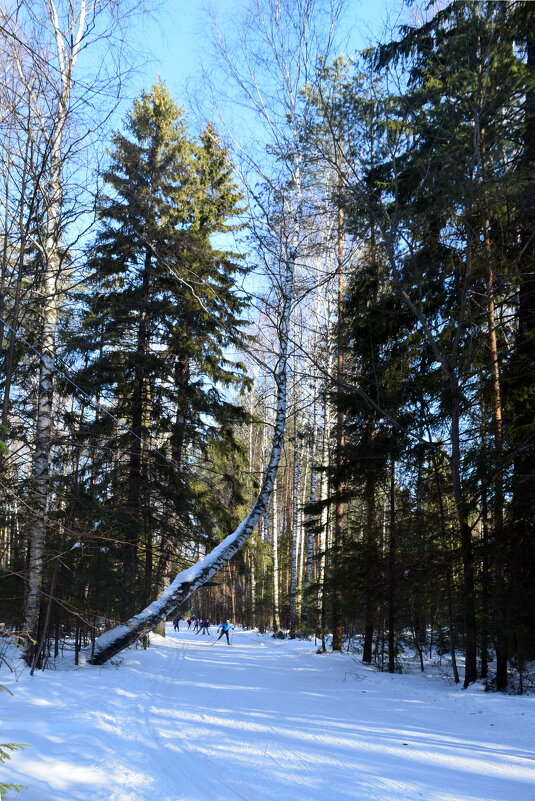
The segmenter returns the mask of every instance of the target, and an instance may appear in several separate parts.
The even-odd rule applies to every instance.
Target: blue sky
[[[139,52],[146,53],[146,63],[139,70],[130,85],[123,112],[130,108],[132,99],[139,96],[143,89],[149,90],[160,75],[178,105],[184,109],[192,131],[196,126],[196,120],[203,128],[205,123],[202,113],[198,118],[195,113],[196,104],[203,106],[204,90],[203,83],[199,80],[203,60],[207,67],[209,61],[207,0],[161,0],[159,11],[138,21],[134,32],[139,45]],[[395,9],[401,8],[402,0],[346,0],[347,6],[342,34],[343,44],[339,51],[351,56],[356,51],[380,40],[385,41],[384,29],[388,15],[396,17]],[[232,20],[250,0],[211,0],[223,25],[226,18]],[[220,121],[214,119],[217,128],[222,131]],[[233,241],[231,248],[239,247]],[[253,120],[252,129],[256,126]]]
[[[137,96],[142,89],[150,87],[160,75],[179,104],[187,108],[188,85],[191,89],[193,77],[199,74],[201,62],[206,59],[206,0],[162,0],[159,12],[154,12],[152,18],[145,16],[137,23],[136,38],[140,45],[147,53],[148,62],[139,71],[132,85],[131,95]],[[400,0],[347,0],[346,25],[348,41],[346,52],[350,54],[380,35],[387,15],[400,5]],[[248,0],[215,0],[218,16],[235,15]]]

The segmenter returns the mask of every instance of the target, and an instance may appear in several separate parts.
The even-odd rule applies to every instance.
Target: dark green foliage
[[[127,122],[128,135],[116,134],[105,178],[109,193],[102,198],[100,210],[101,227],[88,263],[91,277],[82,297],[85,308],[77,335],[71,338],[85,364],[76,379],[108,412],[82,413],[80,435],[92,446],[90,471],[79,477],[79,499],[71,508],[78,518],[82,501],[100,546],[107,541],[105,556],[98,549],[94,554],[99,576],[93,590],[113,586],[112,573],[122,564],[123,581],[117,601],[110,597],[111,610],[123,617],[161,589],[171,571],[179,543],[194,542],[200,532],[215,536],[229,524],[225,504],[215,504],[214,495],[233,502],[239,496],[230,465],[238,447],[233,436],[233,426],[245,417],[241,408],[228,399],[230,388],[246,383],[243,365],[228,355],[242,344],[241,317],[246,298],[236,290],[236,279],[243,271],[236,255],[213,246],[213,237],[230,231],[232,218],[239,213],[240,196],[233,182],[228,157],[210,125],[197,142],[189,135],[183,115],[160,84],[137,100]],[[225,448],[220,467],[204,465]]]
[[[337,92],[321,91],[333,107],[322,119],[344,116],[342,130],[360,157],[356,166],[350,161],[338,191],[350,233],[363,244],[351,273],[343,322],[346,344],[347,388],[336,397],[345,415],[345,441],[340,463],[348,503],[363,508],[361,520],[350,532],[337,562],[351,606],[357,606],[366,637],[379,622],[387,601],[383,588],[393,581],[399,625],[408,605],[417,630],[423,609],[433,616],[435,585],[448,599],[446,615],[452,642],[457,639],[454,628],[461,624],[467,653],[466,685],[476,678],[477,634],[490,631],[503,654],[505,580],[509,588],[508,627],[512,648],[534,655],[526,632],[533,631],[532,604],[519,601],[531,597],[533,580],[531,484],[534,476],[532,386],[534,316],[532,187],[535,162],[532,11],[528,3],[455,2],[438,11],[424,26],[401,28],[399,40],[381,46],[365,57],[374,77],[365,78],[361,65],[342,80],[334,67],[329,77]],[[409,544],[400,545],[399,508],[390,521],[389,541],[381,543],[376,504],[385,496],[385,469],[395,460],[398,485],[412,486],[413,508],[408,510]],[[388,72],[400,91],[388,94],[376,81]],[[412,576],[410,586],[392,572],[395,564]],[[461,565],[463,584],[456,580]]]

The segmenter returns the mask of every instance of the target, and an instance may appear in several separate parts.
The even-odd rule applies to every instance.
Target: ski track
[[[347,723],[335,721],[321,715],[313,722],[310,715],[286,714],[282,716],[273,710],[272,717],[282,718],[276,723],[245,720],[245,708],[234,719],[228,709],[181,703],[176,708],[161,693],[149,702],[147,718],[179,786],[181,773],[200,793],[199,800],[216,801],[252,801],[256,798],[281,799],[281,792],[291,792],[293,799],[321,798],[328,790],[330,799],[357,799],[370,798],[395,801],[435,798],[439,801],[457,801],[457,795],[440,792],[435,796],[415,789],[415,785],[392,777],[372,778],[369,774],[363,783],[356,781],[360,767],[364,773],[370,774],[370,764],[400,757],[399,740],[407,739],[403,746],[411,746],[410,759],[431,763],[438,769],[450,770],[458,758],[453,751],[466,751],[468,745],[465,739],[456,739],[450,732],[447,738],[426,733],[427,748],[422,748],[410,725],[412,718],[410,713],[405,717],[406,727],[385,737],[382,727],[363,727],[371,737],[368,743],[356,720],[349,732]],[[180,684],[193,686],[188,671],[183,671],[185,663],[212,659],[206,652],[209,644],[196,636],[186,643],[185,660],[178,661],[168,678],[170,685]],[[293,665],[305,684],[295,692],[306,693],[307,666],[302,661],[318,661],[314,654],[304,654],[283,643],[273,645],[279,662],[282,656],[286,675]],[[251,765],[237,777],[232,763],[240,757],[229,758],[226,769],[221,768],[219,751],[228,751],[222,743],[228,741],[238,748],[241,735],[245,752],[256,752],[256,765]],[[251,688],[235,685],[225,677],[225,662],[236,657],[226,650],[226,643],[219,642],[221,673],[225,691],[247,693]],[[535,777],[525,762],[527,751],[516,756],[508,751],[507,758],[512,768],[516,761],[516,777],[530,782]],[[330,782],[330,789],[322,786],[321,767],[346,777],[348,782]],[[489,768],[494,780],[507,779],[512,771],[505,765],[495,764]],[[463,770],[478,771],[481,762],[462,753]],[[209,687],[199,669],[194,692],[202,698],[204,686]],[[231,731],[218,742],[209,734],[217,729]],[[370,684],[380,686],[384,678],[372,673],[367,676]],[[368,766],[355,760],[355,749],[368,756]],[[255,653],[256,673],[273,670],[273,665],[261,666]],[[486,792],[480,796],[465,796],[475,801],[491,801],[491,796]],[[247,793],[242,790],[244,772],[249,777]],[[254,643],[255,650],[267,649],[264,641]],[[291,791],[288,774],[299,780]],[[494,760],[500,761],[500,749],[493,746]],[[249,714],[265,717],[266,713],[249,710]],[[274,790],[260,784],[263,777]],[[251,656],[244,652],[239,659],[246,660]],[[239,636],[233,647],[239,648]],[[477,751],[485,751],[478,742]],[[421,723],[419,711],[415,719]]]
[[[155,700],[154,695],[147,692],[145,696],[145,704],[143,710],[143,716],[146,727],[159,745],[158,753],[167,775],[174,775],[173,787],[165,801],[186,801],[192,796],[190,791],[185,791],[183,779],[196,790],[196,797],[212,801],[224,801],[234,799],[242,801],[252,801],[235,790],[231,789],[222,778],[214,782],[212,777],[206,770],[208,759],[200,760],[196,754],[188,745],[179,728],[175,729],[175,738],[171,745],[161,734],[159,717],[155,711]],[[183,666],[185,644],[179,641],[180,659],[175,660],[169,679],[169,684],[174,684]],[[159,690],[157,700],[159,704],[166,703],[168,699],[164,698]],[[223,788],[231,794],[222,795]],[[181,753],[177,754],[174,749],[178,747]],[[158,801],[164,801],[163,793]],[[160,786],[158,792],[163,792]]]
[[[311,642],[281,641],[238,630],[231,646],[185,630],[154,638],[151,649],[128,651],[118,667],[109,664],[98,670],[89,666],[21,677],[21,682],[1,680],[16,694],[2,705],[14,704],[20,715],[11,721],[4,711],[1,740],[31,742],[31,747],[3,766],[4,780],[30,785],[30,789],[13,798],[19,801],[184,801],[449,801],[530,801],[535,798],[534,699],[486,695],[478,685],[468,691],[447,687],[437,675],[413,673],[396,676],[377,673],[344,654],[317,655]]]

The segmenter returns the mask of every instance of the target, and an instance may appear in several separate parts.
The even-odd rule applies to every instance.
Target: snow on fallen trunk
[[[277,389],[277,406],[270,458],[259,495],[250,512],[233,533],[229,535],[199,562],[179,573],[158,599],[124,623],[104,633],[95,640],[94,655],[87,661],[92,665],[100,665],[148,633],[178,605],[184,601],[215,574],[240,550],[252,533],[259,519],[265,514],[273,489],[282,448],[285,429],[287,401],[287,368],[289,323],[293,290],[293,270],[289,267],[285,282],[283,304],[279,328],[279,360],[275,377]]]

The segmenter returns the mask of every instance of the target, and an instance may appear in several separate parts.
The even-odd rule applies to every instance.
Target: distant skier
[[[196,633],[201,633],[204,635],[208,634],[209,636],[210,634],[209,628],[210,624],[211,623],[207,620],[202,620],[200,624],[200,627]]]
[[[192,628],[191,627],[193,621],[191,617],[187,619],[188,629],[188,630]]]
[[[201,621],[197,618],[195,618],[194,621],[194,631],[197,632],[199,631]]]
[[[218,631],[220,631],[220,635],[216,641],[217,642],[225,635],[228,643],[230,646],[229,632],[234,629],[234,626],[229,619],[223,623],[219,626]]]
[[[179,616],[175,616],[173,619],[173,627],[175,631],[179,631],[179,626],[180,618]]]

